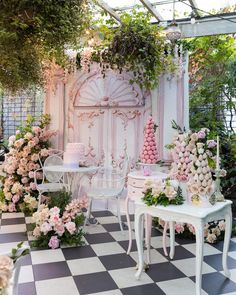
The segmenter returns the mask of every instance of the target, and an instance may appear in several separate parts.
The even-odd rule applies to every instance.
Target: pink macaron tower
[[[158,159],[158,155],[155,137],[155,131],[153,118],[150,116],[148,119],[145,127],[144,142],[142,150],[140,157],[141,162],[147,164],[154,164],[156,163]]]

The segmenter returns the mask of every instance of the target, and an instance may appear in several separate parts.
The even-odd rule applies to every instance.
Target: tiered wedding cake
[[[73,167],[78,167],[80,162],[84,160],[85,148],[84,144],[82,143],[68,143],[65,150],[63,158],[64,166]]]
[[[140,158],[142,163],[147,164],[154,164],[157,162],[158,158],[157,148],[156,144],[155,135],[155,124],[152,117],[150,116],[147,121],[145,129],[144,143],[141,154]]]

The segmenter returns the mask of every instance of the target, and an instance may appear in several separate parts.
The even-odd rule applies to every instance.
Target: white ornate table
[[[139,259],[138,270],[135,276],[139,280],[144,266],[143,255],[143,244],[142,246],[143,238],[143,216],[148,213],[152,216],[159,217],[165,220],[169,220],[171,222],[177,222],[190,223],[195,227],[196,237],[196,295],[201,295],[202,269],[203,254],[204,238],[204,225],[208,222],[221,219],[225,219],[226,223],[224,245],[222,258],[223,268],[225,276],[230,277],[230,273],[227,266],[227,257],[231,234],[232,226],[232,213],[231,206],[232,202],[228,200],[224,202],[220,202],[209,208],[202,208],[187,204],[180,205],[160,206],[151,206],[149,207],[141,201],[136,201],[135,216],[135,232],[138,251]],[[169,237],[173,237],[169,240],[174,250],[174,235],[172,232]],[[170,230],[173,231],[174,229],[171,225]],[[150,250],[150,245],[148,248],[148,253]]]
[[[149,179],[160,180],[168,178],[168,174],[157,171],[158,172],[154,172],[149,176],[144,176],[142,172],[143,171],[133,171],[128,174],[128,191],[127,196],[125,201],[126,213],[128,227],[129,233],[129,244],[127,252],[127,254],[129,254],[131,249],[132,243],[132,232],[129,213],[129,202],[131,201],[135,201],[139,200],[143,197],[143,193],[142,193],[144,185],[144,182]],[[146,217],[146,244],[148,244],[150,240],[150,236],[151,224],[152,220],[147,215]]]
[[[78,185],[80,188],[80,181],[83,175],[83,174],[96,172],[96,171],[100,168],[95,166],[81,167],[72,167],[61,165],[51,165],[53,166],[49,166],[43,167],[44,170],[50,172],[55,172],[64,173],[66,176],[68,184],[68,189],[71,193],[72,192],[72,188],[75,176],[75,175],[79,175],[78,181]]]

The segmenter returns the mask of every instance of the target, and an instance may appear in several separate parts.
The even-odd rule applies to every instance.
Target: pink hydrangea
[[[48,244],[49,247],[53,249],[54,249],[58,248],[60,243],[59,244],[59,240],[57,236],[52,236],[50,239],[49,243]]]
[[[204,130],[201,130],[197,133],[198,137],[198,138],[202,139],[206,137],[206,134]]]

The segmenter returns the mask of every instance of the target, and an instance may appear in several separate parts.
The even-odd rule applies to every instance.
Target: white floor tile
[[[170,262],[188,277],[192,276],[195,276],[195,265],[196,259],[194,258],[187,258],[189,259],[184,259],[173,261]],[[203,268],[202,272],[203,274],[215,272],[217,271],[209,265],[207,263],[203,262]]]
[[[72,277],[66,277],[62,278],[48,280],[36,281],[36,289],[37,295],[45,295],[49,294],[62,295],[79,295],[79,293],[76,286],[74,281]]]
[[[6,219],[19,218],[24,217],[24,213],[2,213],[2,219]]]
[[[207,243],[204,243],[204,256],[206,255],[210,255],[219,254],[222,252],[220,251],[214,247]],[[195,255],[196,255],[196,243],[192,243],[190,244],[183,244],[182,246],[190,252]]]
[[[118,223],[118,218],[115,216],[107,216],[105,217],[99,217],[95,218],[97,219],[99,223],[103,224]]]
[[[178,294],[185,295],[195,294],[195,284],[191,279],[187,278],[179,278],[181,279],[167,280],[169,281],[158,282],[157,285],[168,295],[174,295]],[[207,295],[207,293],[203,290],[202,289],[201,295]]]
[[[142,274],[140,280],[137,280],[135,277],[136,270],[133,266],[133,268],[126,268],[115,270],[109,271],[109,272],[113,279],[116,283],[119,288],[123,288],[142,285],[153,283],[153,281],[144,271]]]
[[[113,232],[109,232],[112,237],[117,241],[122,241],[129,240],[129,238],[128,231],[122,231],[124,232],[119,231],[115,231]],[[135,239],[135,234],[132,230],[132,239]]]
[[[29,216],[27,217],[25,217],[26,224],[28,224],[35,223],[33,219],[33,217]]]
[[[230,276],[230,280],[236,283],[236,269],[231,269],[229,270],[231,275]],[[224,273],[225,272],[221,271],[222,275],[224,275]],[[236,290],[235,293],[236,295]]]
[[[25,266],[21,266],[20,271],[19,279],[19,283],[23,283],[32,282],[34,281],[34,277],[33,272],[32,265],[27,265]]]
[[[98,225],[92,225],[86,226],[84,230],[85,230],[86,233],[91,234],[102,233],[106,232],[106,231],[102,225],[96,224]]]
[[[151,240],[151,246],[153,246],[155,248],[162,248],[162,243],[163,237],[161,236],[154,236],[156,237],[152,237]],[[166,246],[169,247],[170,245],[170,238],[168,237],[166,237]],[[175,242],[175,245],[177,245],[179,244]]]
[[[121,253],[123,253],[126,251],[116,242],[110,242],[110,243],[92,244],[91,246],[95,252],[97,256],[109,255]]]
[[[151,260],[151,264],[158,263],[167,262],[168,260],[156,250],[155,249],[151,249],[150,252]],[[138,253],[136,250],[135,252],[131,252],[130,255],[137,263],[138,260]],[[144,252],[145,261],[146,261],[147,253],[146,249]]]
[[[73,276],[74,275],[81,275],[86,274],[99,272],[107,270],[105,268],[99,259],[98,257],[91,257],[89,258],[78,259],[68,260],[67,263],[68,265]]]
[[[16,248],[16,247],[18,243],[19,242],[13,242],[9,243],[1,243],[0,246],[0,254],[10,253],[8,252],[10,252],[12,248]],[[25,241],[24,244],[26,246],[30,245],[29,244],[29,243]]]
[[[14,225],[2,225],[0,229],[0,234],[10,233],[25,232],[26,232],[26,225],[24,224],[16,224]]]
[[[236,251],[231,251],[233,252],[228,252],[228,256],[229,256],[236,260]]]
[[[65,259],[61,249],[57,249],[53,250],[49,249],[51,250],[45,250],[33,251],[31,252],[32,264],[36,264],[49,263],[54,262],[65,261]]]

